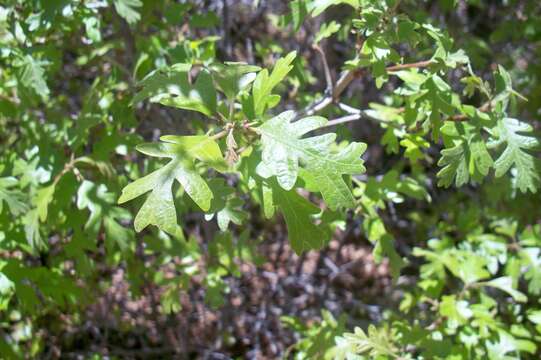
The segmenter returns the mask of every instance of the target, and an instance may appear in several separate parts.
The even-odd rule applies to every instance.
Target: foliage
[[[522,15],[519,31],[530,66],[515,68],[517,53],[490,67],[482,61],[486,41],[513,43],[513,30],[499,28],[480,39],[452,23],[465,6],[482,9],[486,5],[477,1],[434,1],[448,22],[436,20],[426,10],[428,2],[390,0],[290,1],[285,12],[268,16],[274,27],[291,38],[302,27],[317,21],[318,31],[306,36],[323,69],[315,72],[305,51],[286,44],[257,42],[255,58],[241,59],[225,52],[230,34],[215,35],[222,19],[210,8],[201,16],[198,1],[8,1],[0,7],[0,258],[0,349],[7,358],[39,357],[51,350],[46,341],[46,319],[67,312],[79,326],[86,310],[112,283],[105,268],[125,271],[134,298],[149,288],[159,288],[159,310],[166,315],[182,311],[179,293],[189,293],[194,283],[202,284],[210,309],[224,307],[232,290],[227,279],[242,278],[243,265],[259,266],[265,260],[257,247],[262,238],[272,242],[270,229],[284,222],[290,247],[302,258],[309,250],[322,251],[349,226],[371,245],[376,262],[389,262],[395,304],[388,304],[379,320],[361,321],[355,315],[322,309],[321,320],[309,325],[291,315],[281,319],[300,339],[281,355],[302,359],[322,358],[337,359],[537,359],[541,350],[541,230],[539,219],[541,177],[538,134],[541,20],[535,1],[501,2],[502,9],[515,6]],[[333,40],[344,49],[336,69],[330,69],[323,46]],[[376,96],[365,95],[351,85],[360,78]],[[354,132],[346,125],[355,123],[372,131]],[[406,221],[412,229],[407,240],[400,227]],[[334,20],[333,10],[346,15]],[[256,1],[250,8],[265,8]],[[165,275],[170,266],[175,276]]]

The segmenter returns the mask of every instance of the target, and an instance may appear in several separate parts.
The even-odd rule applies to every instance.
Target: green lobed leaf
[[[331,22],[323,24],[321,27],[314,40],[315,43],[317,43],[324,39],[329,37],[340,30],[341,26],[340,24],[335,21],[331,21]]]
[[[139,0],[114,0],[114,5],[117,12],[120,16],[126,20],[129,24],[133,24],[139,21],[141,17],[140,13],[136,10],[141,7],[142,7],[143,3]]]
[[[309,6],[309,10],[314,18],[324,12],[327,8],[333,5],[347,4],[355,8],[359,8],[359,4],[358,0],[316,0],[311,2]]]
[[[292,51],[283,58],[278,59],[275,64],[273,70],[270,74],[266,68],[259,72],[252,86],[253,100],[253,108],[257,117],[262,116],[267,107],[269,102],[269,96],[276,85],[281,82],[293,67],[292,63],[296,56],[296,52]]]
[[[212,200],[210,208],[205,216],[206,221],[216,218],[220,230],[225,232],[231,222],[237,225],[241,225],[243,221],[247,218],[248,214],[242,210],[243,201],[239,198],[234,196],[234,190],[226,185],[224,179],[219,178],[217,179],[213,179],[209,181],[209,186],[211,189],[214,196]]]
[[[481,285],[486,286],[493,287],[501,290],[512,296],[515,301],[520,302],[526,302],[528,298],[524,294],[517,290],[513,288],[513,281],[511,277],[507,276],[505,277],[501,277],[485,282],[480,283]]]
[[[503,118],[498,125],[498,132],[499,138],[498,143],[505,143],[506,147],[494,164],[496,177],[500,177],[512,168],[516,169],[516,185],[520,191],[525,192],[530,191],[535,193],[539,187],[541,183],[539,162],[528,150],[533,150],[539,146],[539,142],[537,138],[529,134],[533,129],[530,125],[513,118]]]
[[[279,208],[283,215],[287,226],[289,240],[294,251],[298,254],[308,250],[322,248],[328,240],[326,233],[319,226],[314,224],[312,219],[313,215],[318,214],[321,210],[313,204],[300,195],[294,190],[285,191],[276,184],[272,184],[272,193],[273,203]]]
[[[42,66],[42,63],[36,60],[30,55],[25,55],[22,59],[20,70],[20,79],[22,84],[27,88],[32,89],[45,100],[50,94],[50,91],[45,80],[45,72]]]
[[[14,177],[2,177],[0,180],[0,214],[3,209],[3,203],[6,203],[12,215],[18,215],[25,212],[28,208],[24,201],[24,196],[22,192],[13,188],[18,185],[18,180]]]
[[[330,152],[330,146],[334,141],[336,134],[327,134],[306,138],[300,138],[305,134],[326,124],[327,120],[318,116],[304,118],[291,123],[295,116],[294,111],[286,111],[266,122],[257,129],[261,134],[262,150],[262,160],[257,169],[258,174],[266,178],[275,175],[279,184],[284,190],[291,190],[295,184],[299,173],[300,162],[306,171],[306,176],[312,177],[312,182],[316,184],[326,203],[334,210],[340,207],[350,207],[354,205],[354,199],[348,186],[343,178],[343,174],[358,174],[366,171],[360,158],[367,146],[362,143],[352,143],[338,152]]]
[[[221,151],[217,143],[211,138],[207,136],[161,136],[162,143],[150,143],[139,145],[137,150],[149,156],[167,158],[172,160],[161,168],[131,183],[124,188],[117,203],[124,203],[150,191],[149,195],[135,218],[134,224],[136,231],[140,231],[150,224],[156,225],[162,230],[172,235],[182,238],[182,231],[177,222],[177,218],[172,191],[173,182],[177,180],[182,186],[184,190],[199,207],[205,211],[210,209],[213,194],[208,185],[195,168],[194,161],[197,159],[217,168],[222,168],[224,161]]]

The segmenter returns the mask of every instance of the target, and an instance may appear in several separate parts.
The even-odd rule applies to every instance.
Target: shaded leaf
[[[210,73],[204,69],[200,71],[194,85],[190,84],[188,74],[192,65],[186,64],[178,64],[167,71],[155,71],[146,76],[140,83],[141,89],[133,98],[132,105],[150,97],[150,101],[160,103],[164,105],[189,110],[198,111],[210,117],[216,110],[216,91]]]
[[[323,229],[313,223],[312,216],[322,211],[316,206],[298,194],[293,190],[286,191],[274,184],[272,188],[274,204],[279,208],[283,215],[287,226],[289,240],[294,251],[299,254],[307,250],[322,248],[328,239]]]

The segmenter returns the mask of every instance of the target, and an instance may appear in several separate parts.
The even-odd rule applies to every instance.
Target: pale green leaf
[[[528,298],[524,294],[517,290],[513,288],[513,281],[511,277],[507,276],[505,277],[500,277],[486,282],[482,282],[481,285],[486,286],[493,287],[501,290],[507,293],[512,296],[515,301],[520,302],[526,302]]]
[[[238,93],[246,89],[256,78],[256,74],[261,68],[257,66],[250,65],[243,63],[230,63],[232,62],[223,64],[217,63],[209,66],[213,78],[221,91],[225,94],[228,99],[234,99]]]
[[[453,147],[448,149],[444,149],[440,152],[442,156],[438,162],[438,165],[444,167],[437,173],[438,181],[438,186],[443,186],[447,187],[452,184],[454,178],[457,188],[469,182],[469,178],[468,167],[466,158],[469,151],[467,146],[464,142],[460,142]]]
[[[129,24],[133,24],[140,20],[141,16],[137,9],[143,6],[141,0],[114,0],[114,5],[117,12],[120,16],[126,20]]]
[[[53,200],[53,197],[55,190],[56,185],[54,183],[46,187],[42,188],[37,191],[36,197],[34,200],[34,205],[36,206],[39,216],[40,220],[43,222],[46,220],[48,212],[48,207],[49,203]]]
[[[529,152],[540,145],[538,139],[528,133],[533,129],[530,125],[513,118],[504,118],[499,122],[498,127],[499,143],[506,143],[505,149],[498,159],[495,161],[494,166],[496,170],[495,177],[500,177],[508,171],[512,167],[516,169],[516,186],[523,192],[531,191],[535,193],[539,187],[541,182],[539,166],[539,161]]]
[[[352,143],[338,152],[332,152],[329,147],[334,141],[336,134],[327,134],[306,138],[300,138],[305,134],[326,124],[327,120],[321,117],[309,117],[293,122],[294,112],[286,111],[264,123],[257,129],[261,133],[262,149],[262,160],[257,169],[258,173],[263,177],[276,176],[278,182],[283,189],[288,190],[292,189],[298,177],[300,163],[305,168],[307,176],[312,177],[312,183],[316,184],[324,199],[331,209],[354,206],[354,199],[350,190],[343,177],[344,174],[358,174],[366,171],[360,158],[366,147],[364,143]]]
[[[27,88],[32,89],[40,96],[45,99],[49,96],[50,92],[45,79],[45,72],[42,66],[42,63],[36,60],[30,55],[25,55],[22,59],[20,70],[20,77],[21,83]]]
[[[359,8],[359,0],[316,0],[311,2],[309,6],[309,10],[314,18],[324,12],[327,8],[333,5],[347,4],[355,8]]]
[[[247,213],[242,210],[243,201],[239,198],[235,197],[234,190],[226,185],[224,179],[219,178],[217,179],[213,179],[208,183],[214,196],[212,200],[210,209],[207,211],[210,212],[204,216],[207,221],[215,217],[216,217],[218,225],[221,231],[227,231],[230,222],[240,226],[247,217]]]
[[[323,24],[320,28],[320,29],[316,35],[314,42],[317,43],[324,39],[329,37],[340,30],[341,26],[340,24],[335,21],[331,21],[331,22]]]
[[[18,185],[18,180],[14,177],[2,177],[0,180],[0,214],[3,209],[3,203],[5,202],[9,208],[12,215],[18,215],[25,212],[28,208],[25,202],[23,193],[19,190],[14,188]]]

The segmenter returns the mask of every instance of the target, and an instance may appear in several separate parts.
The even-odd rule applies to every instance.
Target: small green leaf
[[[447,187],[451,185],[454,178],[457,188],[469,182],[469,177],[467,159],[469,152],[467,145],[461,141],[453,147],[448,149],[443,149],[441,152],[442,156],[438,162],[438,165],[444,167],[437,173],[438,181],[438,186],[442,186]]]
[[[291,11],[291,15],[293,23],[293,29],[298,32],[304,20],[308,13],[307,8],[306,0],[292,0],[289,4]]]
[[[205,219],[208,221],[216,216],[218,225],[221,231],[227,231],[230,222],[240,226],[247,217],[247,213],[242,210],[243,201],[239,198],[234,196],[234,190],[226,185],[224,179],[212,179],[209,183],[209,187],[210,187],[214,196],[212,200],[211,207],[208,211],[209,213],[205,215]]]
[[[359,0],[316,0],[309,3],[309,10],[314,18],[324,12],[327,8],[333,5],[346,4],[350,5],[356,9],[359,7]]]
[[[271,74],[265,69],[259,72],[253,84],[252,90],[253,96],[253,106],[256,116],[261,116],[265,111],[269,101],[269,97],[274,87],[280,83],[293,67],[292,63],[296,56],[296,52],[291,52],[285,57],[277,60]]]
[[[53,200],[53,196],[55,191],[55,185],[54,183],[38,190],[36,197],[34,201],[34,204],[37,208],[40,220],[43,222],[46,220],[48,212],[48,207],[49,203]]]
[[[340,24],[339,24],[335,21],[331,21],[331,22],[323,24],[320,28],[320,29],[316,35],[314,42],[317,43],[324,39],[329,37],[340,30],[341,26]]]
[[[42,249],[46,247],[46,244],[40,233],[40,229],[39,214],[37,209],[32,209],[25,214],[23,220],[24,224],[24,228],[26,239],[28,243],[33,250]]]
[[[83,209],[87,208],[91,213],[85,225],[84,229],[91,232],[95,237],[98,233],[103,225],[107,236],[107,240],[114,241],[118,244],[119,248],[124,251],[128,250],[132,239],[132,232],[120,225],[118,221],[125,220],[131,220],[131,215],[127,210],[113,205],[115,202],[115,194],[108,191],[107,187],[103,184],[96,184],[88,180],[84,180],[79,187],[77,194],[77,205],[78,209]]]

